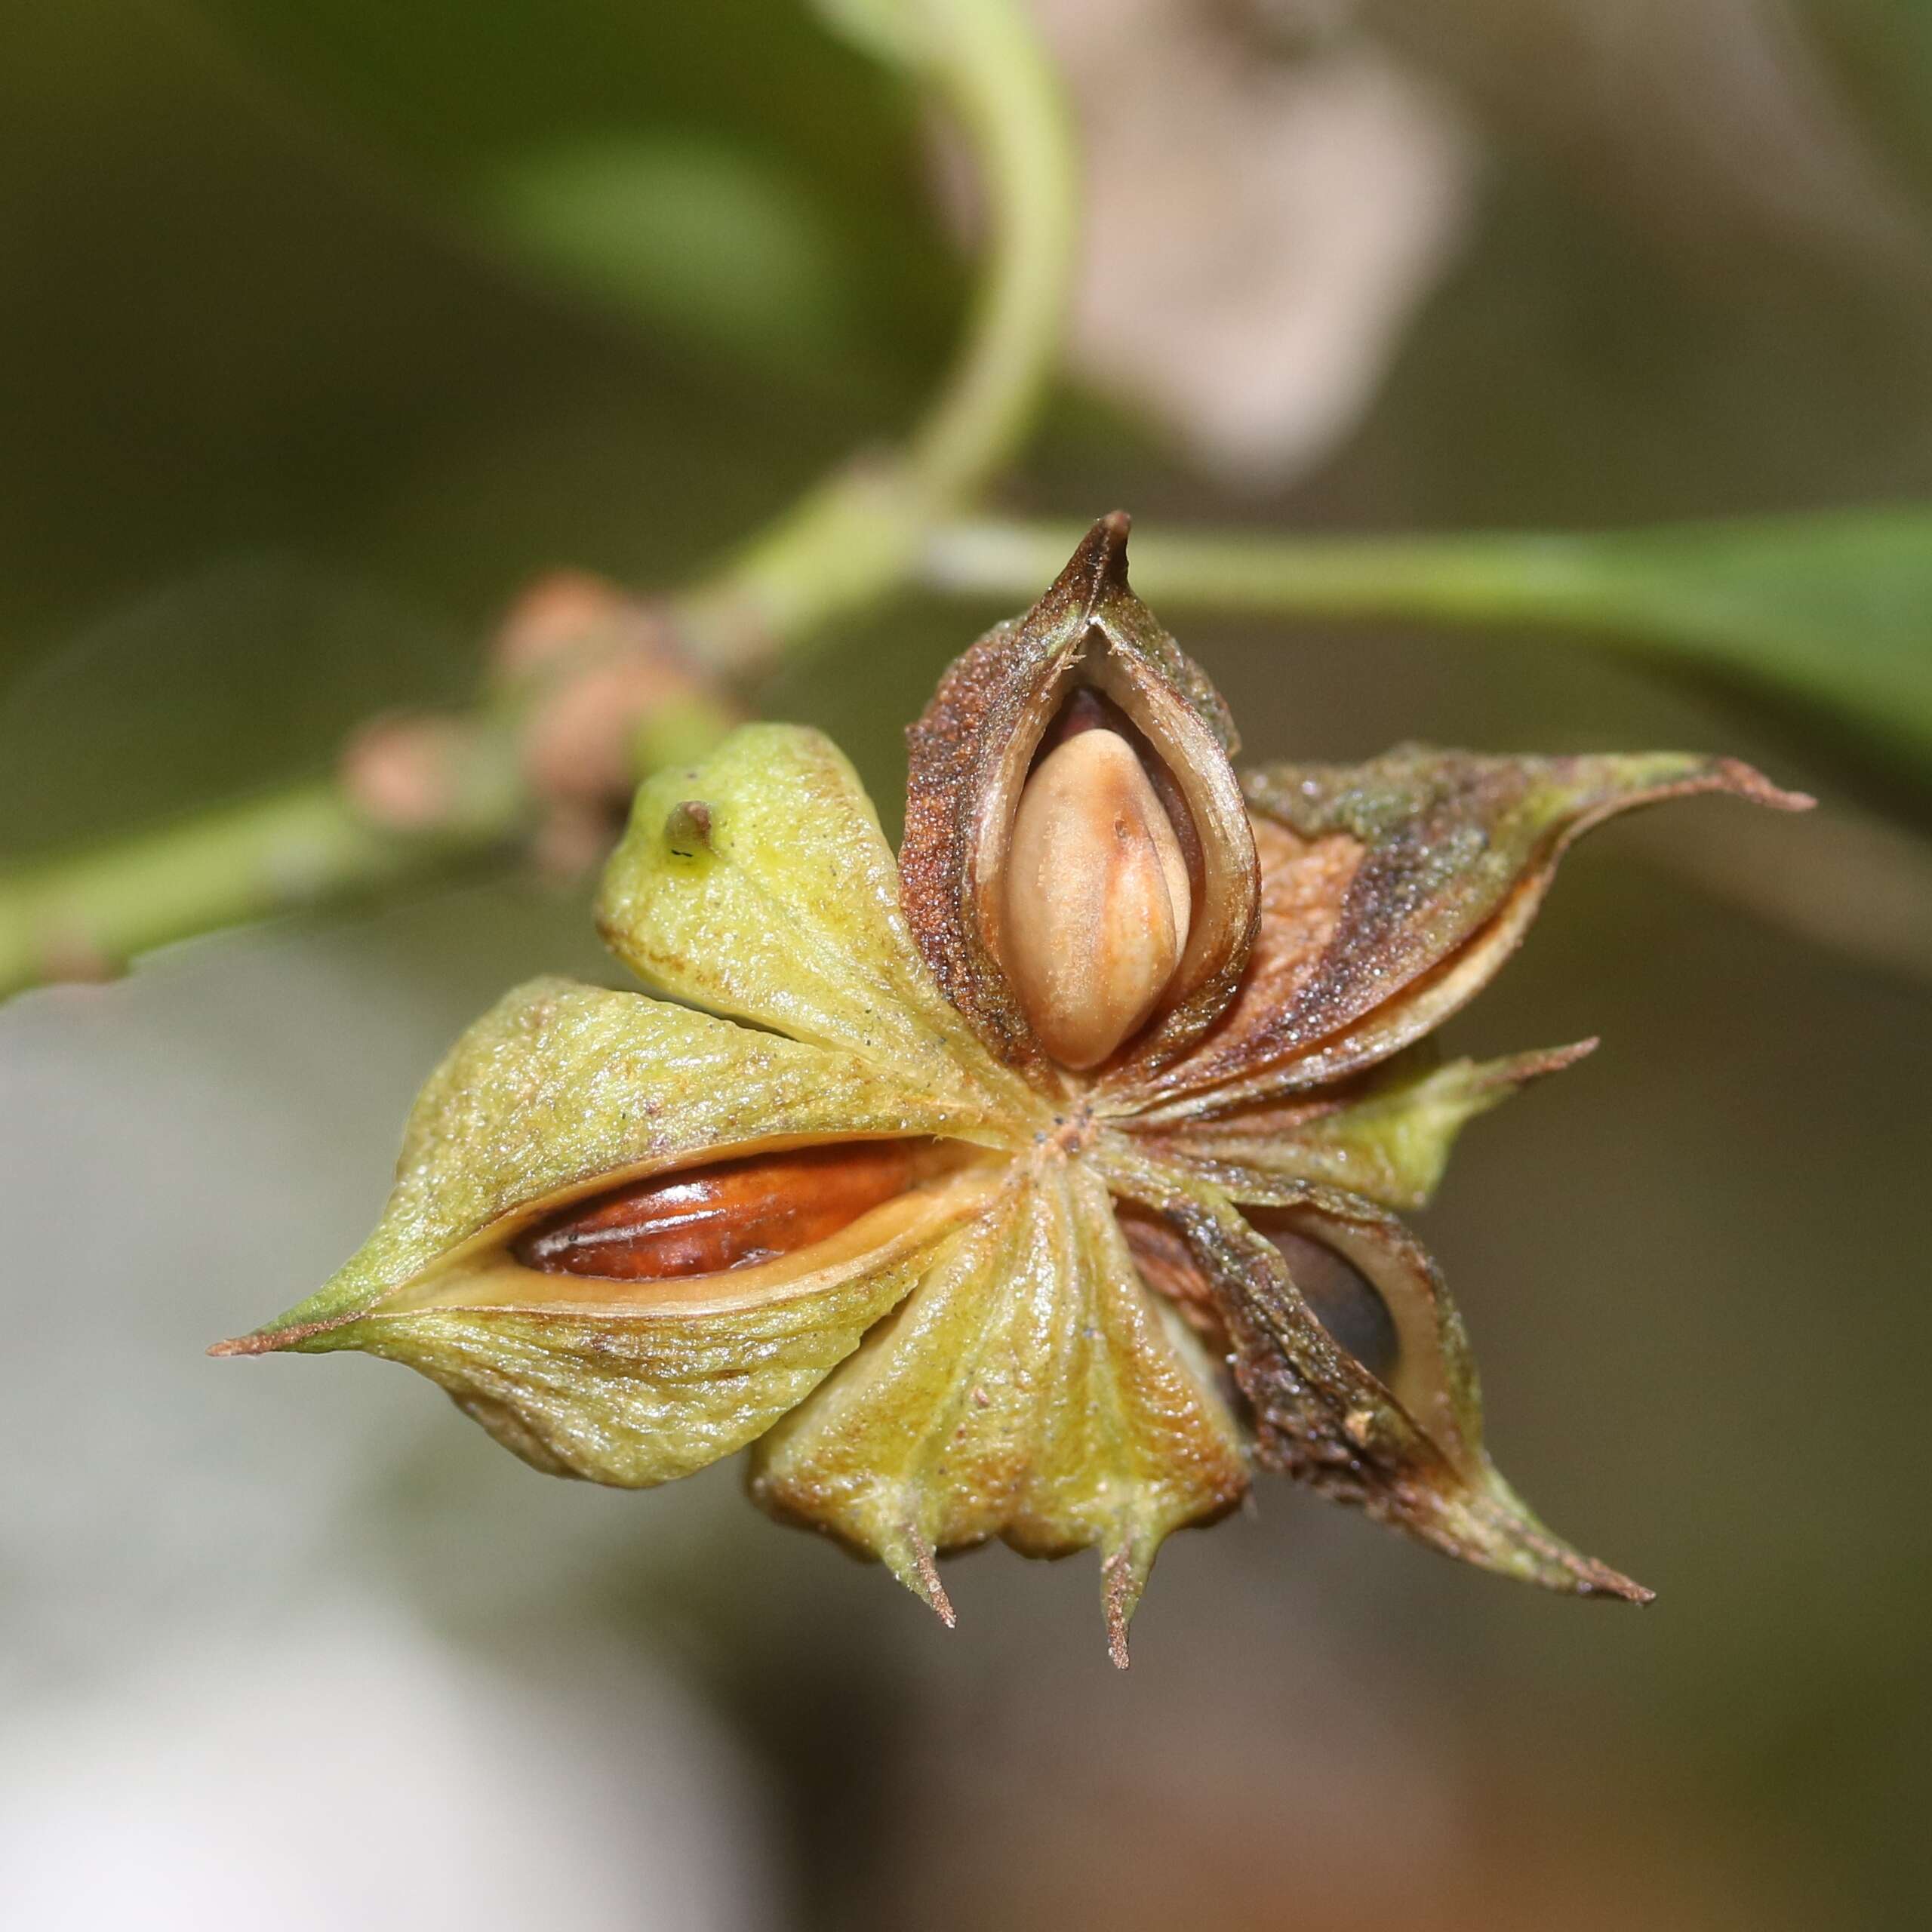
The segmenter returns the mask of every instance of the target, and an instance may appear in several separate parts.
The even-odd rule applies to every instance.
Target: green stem
[[[1555,535],[1311,538],[1153,532],[1133,540],[1135,584],[1153,605],[1225,612],[1347,618],[1419,618],[1434,623],[1556,622],[1601,625],[1604,617],[1601,573],[1589,565],[1588,546]],[[929,534],[922,569],[934,588],[1007,600],[1032,595],[1057,571],[1081,532],[1079,525],[961,520]]]
[[[18,870],[0,881],[0,993],[54,980],[107,977],[138,953],[172,940],[377,888],[425,869],[426,841],[385,831],[352,811],[334,785],[318,782],[201,814],[172,826]]]
[[[1057,367],[1070,287],[1078,224],[1077,162],[1068,110],[1057,77],[1019,0],[923,0],[915,35],[896,51],[950,110],[974,155],[985,199],[986,252],[965,338],[946,381],[901,449],[864,457],[826,479],[732,559],[718,577],[696,586],[676,604],[679,627],[709,665],[737,674],[755,670],[848,613],[877,605],[915,577],[930,522],[964,508],[1023,444]]]
[[[965,345],[949,380],[909,441],[908,466],[921,493],[938,507],[972,496],[1021,448],[1054,370],[1063,336],[1078,238],[1077,160],[1067,103],[1020,0],[943,0],[936,8],[941,56],[931,78],[955,115],[978,162],[985,196],[989,249]]]

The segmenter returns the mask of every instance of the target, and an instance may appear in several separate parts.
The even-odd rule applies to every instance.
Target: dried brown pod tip
[[[1067,738],[1043,759],[1025,784],[1014,822],[1004,891],[1008,973],[1029,1020],[1054,1059],[1077,1071],[1097,1066],[1147,1020],[1172,980],[1189,933],[1192,897],[1186,862],[1174,829],[1132,746],[1115,731],[1097,728]]]

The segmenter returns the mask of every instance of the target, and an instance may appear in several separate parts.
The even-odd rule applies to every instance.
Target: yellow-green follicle
[[[762,1438],[753,1456],[752,1494],[774,1512],[815,1523],[885,1561],[909,1587],[950,1616],[931,1567],[932,1554],[1000,1537],[1026,1555],[1050,1557],[1097,1545],[1104,1554],[1109,1625],[1120,1638],[1160,1543],[1173,1528],[1220,1515],[1240,1498],[1249,1481],[1238,1428],[1185,1333],[1156,1304],[1128,1255],[1104,1184],[1079,1163],[1054,1157],[1042,1173],[1021,1173],[995,1201],[949,1238],[917,1290],[870,1336],[849,1366]]]

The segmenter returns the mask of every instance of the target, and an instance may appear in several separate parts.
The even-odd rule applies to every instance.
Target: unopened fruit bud
[[[1004,883],[1005,966],[1024,1011],[1047,1051],[1064,1066],[1080,1071],[1099,1065],[1148,1020],[1168,986],[1186,943],[1192,911],[1188,869],[1177,834],[1132,746],[1112,730],[1091,729],[1070,737],[1048,755],[1026,782],[1014,817]]]

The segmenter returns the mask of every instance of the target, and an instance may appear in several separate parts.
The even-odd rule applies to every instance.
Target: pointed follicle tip
[[[1136,1578],[1130,1555],[1118,1551],[1106,1558],[1103,1566],[1103,1597],[1110,1659],[1116,1669],[1127,1670],[1131,1664],[1128,1635],[1128,1625],[1140,1594],[1140,1584],[1145,1578]]]
[[[1086,540],[1094,560],[1096,584],[1117,583],[1123,586],[1126,584],[1128,541],[1132,521],[1129,512],[1117,509],[1097,521]]]
[[[1097,520],[1084,534],[1056,581],[1054,591],[1063,595],[1070,593],[1091,608],[1109,589],[1125,590],[1128,582],[1128,541],[1132,519],[1127,512],[1118,509]]]
[[[1716,768],[1729,789],[1750,801],[1774,809],[1789,812],[1806,812],[1815,809],[1817,801],[1811,794],[1779,786],[1753,767],[1737,759],[1726,758],[1716,760]]]
[[[915,1564],[922,1587],[921,1594],[949,1631],[956,1627],[956,1615],[940,1578],[932,1545],[915,1533],[912,1538]]]
[[[1640,1607],[1649,1605],[1656,1600],[1656,1592],[1604,1565],[1592,1564],[1588,1574],[1584,1577],[1582,1594],[1626,1602]]]
[[[218,1341],[208,1346],[206,1355],[217,1358],[252,1356],[287,1350],[331,1326],[328,1323],[318,1323],[275,1329],[257,1331]]]

